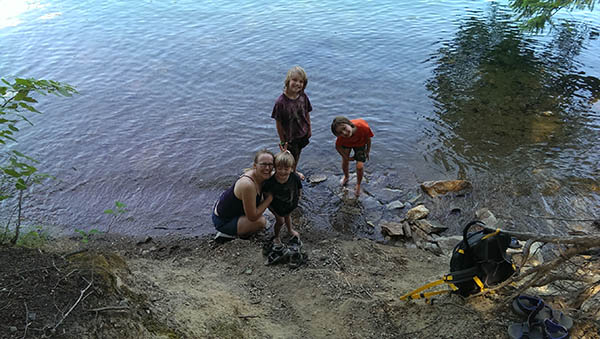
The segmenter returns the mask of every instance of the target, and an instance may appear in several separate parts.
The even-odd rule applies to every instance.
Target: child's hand
[[[279,145],[278,145],[281,152],[287,151],[288,143],[286,142],[282,144],[281,142]]]
[[[348,161],[354,161],[355,160],[354,157],[350,157],[349,156]]]
[[[265,201],[270,199],[272,202],[273,197],[271,193],[269,192],[263,192],[263,196]]]
[[[296,231],[292,229],[291,231],[290,229],[290,235],[291,233],[292,237],[294,236],[298,238],[299,240],[300,236],[299,233]]]

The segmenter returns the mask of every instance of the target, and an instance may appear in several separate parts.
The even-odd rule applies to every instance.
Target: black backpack
[[[506,280],[516,271],[511,258],[506,252],[512,240],[510,235],[503,233],[499,229],[493,230],[485,228],[480,231],[469,233],[469,229],[475,225],[486,226],[483,222],[476,220],[467,224],[463,230],[463,239],[454,248],[450,262],[450,272],[441,279],[424,285],[419,288],[400,297],[401,300],[409,299],[428,298],[433,295],[450,292],[456,293],[465,296],[481,292],[486,288]],[[422,293],[428,288],[447,283],[451,289]]]
[[[450,263],[450,275],[445,276],[446,279],[457,287],[456,293],[465,296],[480,292],[487,287],[497,284],[506,280],[515,272],[515,267],[510,256],[506,252],[512,240],[511,236],[498,230],[494,231],[486,228],[480,231],[469,233],[469,229],[474,225],[485,225],[480,221],[476,220],[467,224],[463,230],[463,240],[456,245],[453,251]]]

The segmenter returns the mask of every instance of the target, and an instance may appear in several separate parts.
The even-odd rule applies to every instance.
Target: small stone
[[[251,275],[253,271],[251,268],[247,268],[249,269],[246,269],[244,273],[248,275]]]
[[[12,326],[11,325],[9,329],[11,333],[17,332],[17,328],[18,327]]]
[[[327,177],[326,175],[318,174],[317,175],[313,175],[308,178],[310,179],[308,179],[310,183],[319,183],[324,181],[328,178]]]
[[[387,207],[388,210],[399,209],[404,208],[405,204],[397,200],[388,204]]]
[[[406,215],[406,219],[409,221],[412,221],[425,218],[429,214],[429,210],[423,205],[419,205],[409,210]]]

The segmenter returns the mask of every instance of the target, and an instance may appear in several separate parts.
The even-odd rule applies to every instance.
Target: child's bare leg
[[[295,236],[299,238],[299,233],[292,228],[292,224],[290,215],[288,213],[288,215],[284,217],[286,226],[288,231],[292,237]]]
[[[301,180],[304,180],[305,178],[305,177],[301,172],[297,171],[297,169],[296,168],[299,161],[300,155],[301,150],[298,150],[298,154],[296,155],[295,156],[295,162],[293,167],[293,171],[298,175]]]
[[[343,187],[348,182],[349,178],[349,158],[348,158],[350,151],[350,149],[347,149],[343,151],[347,151],[346,156],[347,157],[342,157],[342,170],[344,175],[342,179],[341,178],[340,183]]]
[[[363,170],[364,164],[363,162],[357,161],[356,165],[357,181],[355,195],[358,196],[360,195],[361,190],[360,186],[362,181],[363,175]]]
[[[274,227],[274,236],[273,243],[276,244],[281,244],[280,233],[281,228],[284,223],[284,217],[282,217],[276,214],[272,211],[275,216],[276,221]]]

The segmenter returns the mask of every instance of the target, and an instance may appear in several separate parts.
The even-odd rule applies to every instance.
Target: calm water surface
[[[531,216],[583,219],[599,217],[600,176],[600,71],[599,12],[568,13],[558,18],[556,29],[545,35],[523,34],[516,28],[504,3],[484,1],[336,2],[308,1],[282,2],[128,1],[3,1],[0,17],[0,76],[55,79],[75,86],[81,94],[71,98],[44,98],[37,107],[44,112],[18,135],[19,144],[12,146],[42,161],[37,168],[58,178],[34,189],[26,201],[26,221],[71,233],[73,228],[107,230],[111,217],[101,213],[117,200],[128,204],[127,218],[113,224],[111,231],[133,234],[205,234],[213,231],[208,212],[219,193],[251,162],[254,151],[267,147],[275,151],[278,138],[270,115],[275,98],[281,93],[285,72],[293,65],[302,65],[310,76],[306,91],[313,104],[313,138],[303,153],[299,168],[307,174],[325,173],[332,179],[320,186],[309,186],[301,210],[310,227],[330,228],[344,222],[331,217],[342,210],[334,183],[341,172],[329,125],[335,115],[366,118],[374,131],[372,159],[367,165],[368,189],[390,187],[403,190],[402,200],[415,195],[418,183],[427,180],[467,178],[476,186],[470,207],[489,207],[500,216],[520,218],[521,228],[540,229],[553,222]],[[376,204],[369,195],[364,195],[360,205],[370,211]],[[570,227],[570,223],[549,226]],[[372,218],[382,219],[382,211]]]

